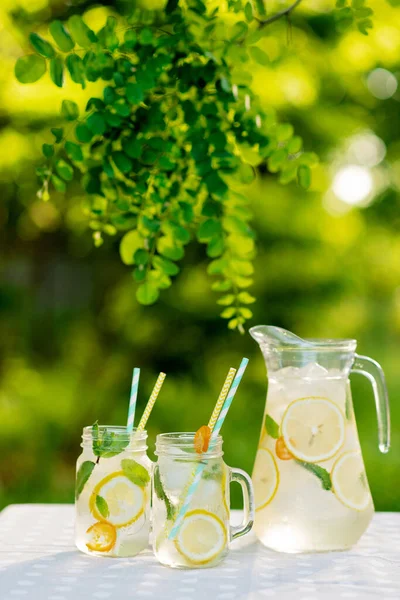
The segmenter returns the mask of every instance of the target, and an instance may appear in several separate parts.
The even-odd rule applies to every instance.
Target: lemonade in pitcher
[[[378,364],[368,358],[355,355],[356,342],[352,340],[303,340],[280,328],[261,326],[252,329],[251,334],[260,344],[268,369],[268,395],[253,474],[256,508],[255,531],[262,543],[275,550],[289,552],[325,551],[349,548],[357,541],[366,529],[373,515],[374,508],[362,457],[355,419],[348,376],[350,371],[362,373],[372,380],[377,405],[381,452],[387,452],[389,445],[389,418],[387,394],[383,374]]]

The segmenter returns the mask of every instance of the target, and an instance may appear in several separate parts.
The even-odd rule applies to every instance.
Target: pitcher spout
[[[310,341],[303,340],[303,339],[289,331],[279,327],[264,325],[259,325],[251,328],[249,332],[251,336],[255,339],[262,348],[270,347],[275,349],[280,348],[296,348],[300,349],[310,345]]]

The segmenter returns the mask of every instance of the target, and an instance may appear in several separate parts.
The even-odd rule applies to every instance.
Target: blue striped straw
[[[228,411],[231,405],[248,363],[248,358],[243,358],[229,392],[213,430],[210,440],[210,450],[214,444],[215,445],[218,435]],[[198,465],[194,478],[190,486],[185,499],[176,518],[175,523],[168,536],[168,539],[174,539],[178,532],[201,479],[203,471],[207,465],[206,460]]]
[[[131,433],[133,429],[137,399],[139,381],[140,373],[140,368],[134,368],[133,373],[130,398],[128,413],[127,425],[127,429],[128,433]]]

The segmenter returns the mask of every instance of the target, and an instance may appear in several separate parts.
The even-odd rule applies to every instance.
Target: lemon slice
[[[100,552],[107,552],[112,549],[116,541],[116,530],[114,526],[106,522],[98,522],[89,527],[86,533],[89,535],[89,540],[86,545],[89,550]]]
[[[277,465],[273,455],[267,448],[259,448],[257,454],[252,477],[254,485],[255,503],[256,510],[261,510],[271,502],[277,491],[279,483],[279,473]]]
[[[331,473],[331,477],[333,490],[337,498],[346,506],[355,510],[362,511],[367,507],[371,500],[370,492],[368,486],[363,462],[361,454],[356,451],[343,453],[337,460],[334,465]]]
[[[112,524],[117,528],[124,527],[133,523],[143,514],[145,508],[146,498],[145,491],[126,477],[123,471],[119,471],[110,474],[100,481],[94,488],[89,501],[90,509],[95,518],[100,521],[105,521]],[[106,514],[100,514],[96,500],[99,495],[106,503],[108,511]]]
[[[179,530],[175,543],[178,551],[190,562],[198,565],[210,563],[223,551],[227,544],[227,537],[226,528],[223,522],[214,514],[201,509],[188,512]]]
[[[345,420],[341,411],[335,403],[325,398],[311,397],[296,400],[289,405],[282,419],[281,430],[288,451],[296,458],[303,461],[313,463],[330,459],[337,453],[343,444],[345,436]]]

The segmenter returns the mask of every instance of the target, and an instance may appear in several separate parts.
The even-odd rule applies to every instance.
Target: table
[[[276,553],[265,548],[250,534],[232,544],[232,550],[223,564],[213,569],[195,570],[172,570],[157,563],[150,550],[130,559],[117,559],[87,556],[76,550],[73,543],[74,510],[72,505],[26,505],[10,505],[0,515],[0,600],[121,600],[125,599],[146,600],[260,600],[265,599],[294,600],[365,600],[372,599],[387,600],[400,598],[400,513],[378,513],[360,543],[350,551],[318,554],[289,555]],[[240,511],[234,511],[234,521],[240,522]]]

